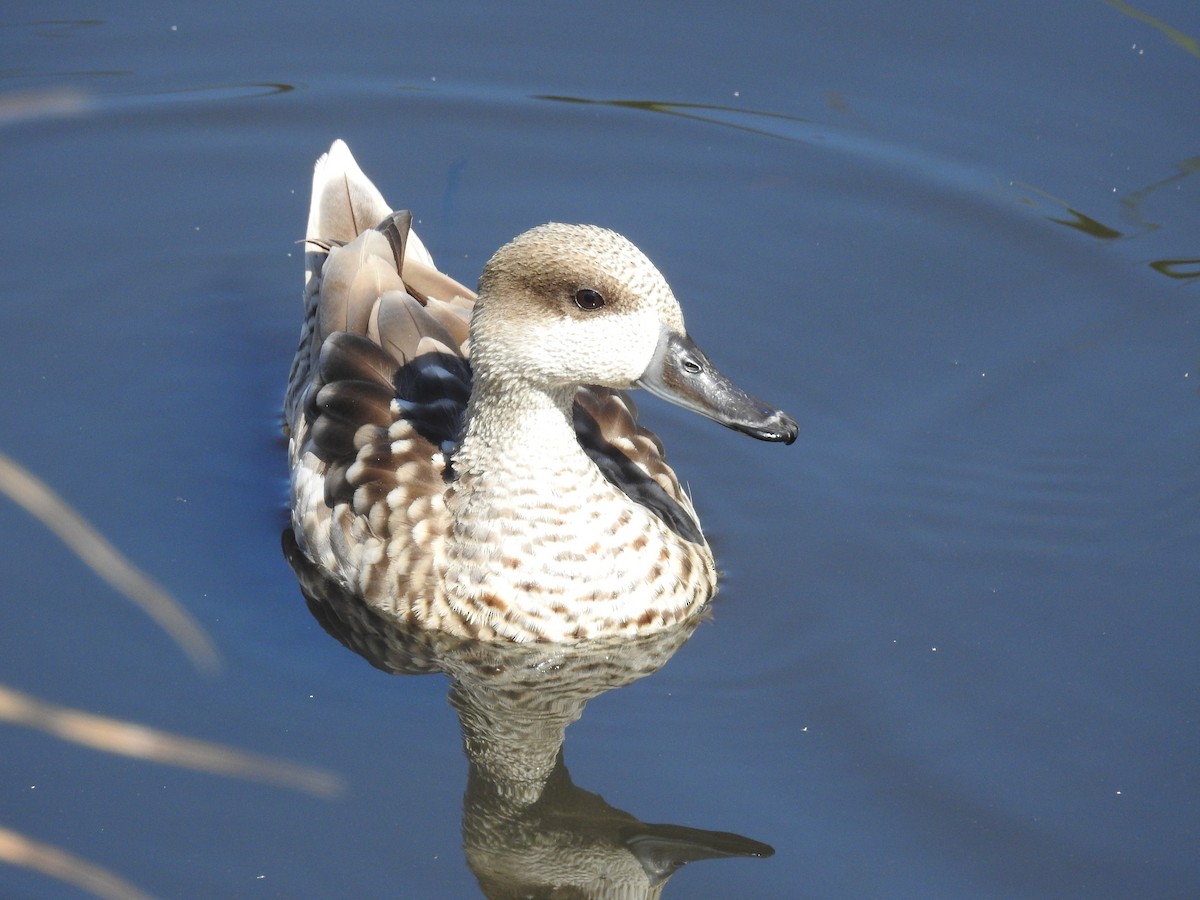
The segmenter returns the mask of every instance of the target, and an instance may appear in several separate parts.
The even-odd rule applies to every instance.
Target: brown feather
[[[438,321],[451,337],[452,345],[460,349],[465,354],[464,348],[468,341],[471,310],[467,308],[434,298],[428,298],[426,305],[427,312]]]
[[[318,378],[323,383],[347,380],[372,381],[391,386],[397,365],[394,359],[381,348],[364,337],[345,333],[334,333],[322,344],[318,368]]]
[[[316,403],[323,413],[359,425],[366,423],[387,427],[394,417],[390,407],[395,393],[389,386],[376,382],[344,380],[324,385],[317,394]]]
[[[446,301],[456,298],[461,298],[473,304],[475,297],[474,293],[449,276],[436,269],[415,260],[406,260],[403,270],[405,280],[413,291],[422,297],[434,297]]]
[[[420,302],[406,293],[390,292],[380,297],[375,322],[379,343],[401,364],[408,362],[419,353],[422,340],[427,337],[449,344],[455,343],[451,334]]]
[[[702,539],[697,522],[681,486],[667,465],[661,444],[654,434],[636,425],[636,404],[623,392],[597,386],[583,386],[576,392],[574,422],[580,443],[608,480],[637,502],[654,512],[685,539],[699,543]]]

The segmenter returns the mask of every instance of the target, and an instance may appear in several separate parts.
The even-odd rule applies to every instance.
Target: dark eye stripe
[[[575,292],[574,299],[577,306],[581,309],[587,311],[593,311],[599,309],[605,305],[605,298],[598,292],[594,290],[586,288],[581,288]]]

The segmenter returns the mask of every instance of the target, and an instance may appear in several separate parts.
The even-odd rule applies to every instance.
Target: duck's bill
[[[636,384],[661,398],[705,416],[721,424],[760,440],[792,444],[798,435],[798,424],[790,416],[743,391],[717,370],[690,337],[664,329],[652,361]]]

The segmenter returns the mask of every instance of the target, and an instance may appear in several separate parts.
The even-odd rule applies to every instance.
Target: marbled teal
[[[698,613],[716,590],[717,572],[690,498],[665,458],[659,438],[636,423],[636,409],[624,391],[638,386],[760,440],[792,443],[798,431],[794,419],[743,392],[718,372],[687,335],[679,305],[660,272],[631,242],[613,231],[589,225],[546,224],[527,231],[499,249],[483,269],[478,296],[437,269],[405,212],[393,212],[340,139],[316,164],[306,242],[305,319],[284,405],[289,432],[293,526],[302,552],[376,609],[423,628],[484,640],[563,641],[658,630]]]

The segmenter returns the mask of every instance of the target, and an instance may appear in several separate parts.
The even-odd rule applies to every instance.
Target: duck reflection
[[[467,860],[486,897],[658,898],[671,874],[690,861],[726,857],[769,857],[774,852],[771,846],[731,833],[644,822],[574,784],[563,759],[565,731],[592,698],[656,672],[685,643],[698,623],[698,616],[667,630],[632,638],[619,637],[568,645],[484,642],[417,630],[377,613],[314,566],[298,548],[291,528],[283,533],[284,552],[297,575],[310,611],[327,632],[378,669],[394,674],[444,673],[451,678],[450,703],[458,714],[469,768],[461,828]]]

